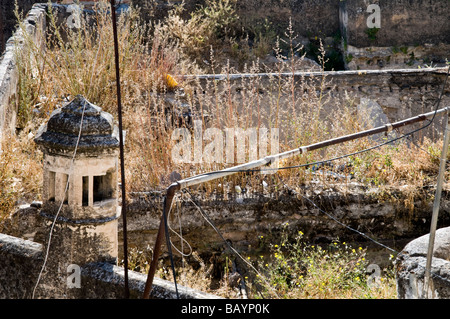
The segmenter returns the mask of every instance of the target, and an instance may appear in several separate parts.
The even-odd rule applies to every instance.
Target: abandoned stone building
[[[147,275],[129,270],[126,281],[123,268],[117,265],[124,238],[120,198],[119,131],[114,116],[80,95],[75,97],[53,112],[32,141],[38,145],[43,153],[42,172],[43,176],[42,201],[24,204],[11,213],[0,236],[0,299],[38,298],[85,299],[124,299],[125,282],[129,280],[130,298],[141,298],[146,288]],[[336,88],[332,96],[337,100],[349,92],[355,95],[358,109],[370,110],[374,128],[432,111],[440,95],[440,108],[447,108],[447,117],[439,117],[430,135],[439,137],[448,121],[448,109],[450,105],[450,88],[446,81],[450,48],[450,8],[447,0],[419,1],[324,1],[280,1],[246,0],[238,2],[236,10],[247,23],[262,24],[267,18],[278,32],[289,26],[287,16],[292,18],[293,28],[302,43],[307,46],[319,35],[339,57],[333,71],[299,72],[292,76],[298,81],[326,74]],[[393,238],[400,252],[396,260],[397,298],[450,298],[450,190],[447,182],[443,189],[431,271],[435,274],[431,291],[423,295],[432,205],[425,206],[411,219],[396,206],[367,198],[368,189],[355,184],[349,185],[350,193],[323,189],[316,198],[324,202],[333,202],[333,210],[341,215],[345,224],[358,225],[383,241]],[[330,232],[357,242],[358,235],[313,212],[314,207],[299,203],[283,192],[275,200],[269,196],[258,198],[208,198],[201,203],[204,208],[238,249],[254,246],[259,233],[288,223],[295,228],[308,229],[307,235],[312,240],[328,240]],[[16,25],[12,1],[2,1],[0,9],[0,141],[7,134],[15,134],[18,109],[16,104],[18,76],[13,50],[21,43],[21,32],[14,32]],[[163,208],[164,194],[156,193],[134,198],[128,208],[128,241],[142,247],[155,244]],[[25,14],[25,26],[38,47],[47,33],[47,2],[19,0],[17,5]],[[177,286],[172,282],[155,277],[150,298],[169,299],[179,297],[185,299],[214,299],[218,296],[186,287]],[[195,205],[184,208],[182,220],[186,226],[183,231],[191,243],[204,247],[199,242],[206,238],[215,238],[215,231],[204,221],[197,218]],[[135,1],[120,1],[123,6],[138,4],[145,19],[162,19],[177,1]],[[57,1],[59,21],[66,21],[71,12],[68,8],[74,1]],[[215,81],[219,84],[227,75],[188,75],[199,82]],[[189,12],[205,1],[185,1]],[[268,82],[271,74],[257,74],[262,83]],[[242,74],[230,79],[238,88]],[[96,1],[82,1],[87,7]]]

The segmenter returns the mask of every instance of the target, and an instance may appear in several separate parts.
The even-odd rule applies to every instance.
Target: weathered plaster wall
[[[37,279],[40,270],[38,266],[42,264],[42,245],[26,240],[6,235],[0,233],[0,299],[17,299],[30,297],[33,289],[33,285]]]
[[[260,27],[269,22],[274,31],[278,34],[283,35],[289,27],[289,19],[292,18],[292,24],[293,30],[297,35],[308,38],[323,37],[333,37],[339,32],[339,2],[332,0],[290,0],[286,1],[272,0],[267,1],[263,0],[246,0],[244,1],[238,1],[236,10],[240,18],[244,25]]]
[[[341,2],[347,13],[348,17],[348,21],[346,32],[348,44],[357,47],[363,47],[376,46],[380,47],[403,46],[415,46],[421,44],[431,44],[436,45],[440,43],[450,43],[450,24],[448,23],[450,16],[450,9],[448,1],[444,0],[419,1],[401,0],[394,1],[388,0],[347,0]],[[377,4],[380,8],[380,28],[373,40],[368,36],[367,31],[368,27],[367,20],[373,11],[367,12],[368,4]]]
[[[343,48],[346,64],[349,69],[369,69],[415,67],[434,64],[443,65],[449,57],[450,39],[450,7],[447,0],[417,1],[402,0],[398,1],[380,0],[367,1],[361,0],[340,1],[340,16],[341,30],[343,37]],[[370,30],[368,20],[372,21],[373,10],[367,11],[369,3],[379,5],[379,28]]]

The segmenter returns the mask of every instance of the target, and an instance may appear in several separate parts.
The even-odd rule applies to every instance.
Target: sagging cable
[[[179,233],[173,229],[170,225],[170,215],[172,211],[173,203],[172,201],[170,209],[168,213],[168,228],[180,239],[181,243],[181,250],[176,247],[171,240],[170,242],[172,246],[180,255],[184,257],[188,257],[192,255],[193,250],[191,245],[190,245],[188,241],[183,238],[181,230],[181,215],[178,216],[179,220],[180,227],[180,231]],[[183,244],[184,243],[186,243],[188,247],[189,251],[189,253],[184,253]],[[179,203],[178,199],[176,203]]]
[[[205,220],[216,232],[232,253],[240,259],[256,273],[259,278],[264,281],[267,286],[271,289],[278,299],[279,298],[280,298],[276,291],[275,290],[265,278],[255,267],[239,254],[224,237],[200,205],[196,202],[192,193],[186,188],[187,189],[183,189],[183,191],[189,194],[189,201],[193,203],[195,207],[197,207],[202,216]]]

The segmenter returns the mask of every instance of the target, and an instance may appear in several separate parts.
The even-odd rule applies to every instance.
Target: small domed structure
[[[84,227],[89,227],[89,232],[79,231],[86,233],[101,235],[103,243],[97,243],[95,247],[101,247],[101,251],[96,252],[108,259],[117,257],[117,220],[120,214],[118,203],[118,156],[119,140],[118,129],[114,125],[112,115],[105,112],[99,107],[89,102],[82,96],[76,96],[73,100],[61,108],[54,111],[47,123],[42,126],[36,136],[35,141],[41,148],[44,154],[43,163],[43,193],[41,215],[51,220],[57,217],[56,221],[61,224]]]
[[[36,138],[35,142],[47,149],[47,153],[52,153],[67,156],[71,156],[77,147],[77,154],[83,153],[88,156],[90,152],[95,156],[103,152],[113,151],[119,147],[118,132],[113,123],[113,118],[111,114],[105,112],[99,107],[89,102],[82,96],[79,95],[69,103],[63,107],[54,111],[46,125],[40,129]],[[83,124],[80,131],[80,124],[83,117]],[[78,136],[81,137],[78,143]]]

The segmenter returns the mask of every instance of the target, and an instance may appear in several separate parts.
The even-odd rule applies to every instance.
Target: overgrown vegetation
[[[382,299],[395,298],[396,294],[392,265],[378,274],[373,273],[368,271],[369,262],[366,258],[366,251],[361,247],[353,247],[345,242],[336,240],[328,245],[312,245],[304,242],[303,234],[300,230],[292,239],[285,230],[279,243],[269,243],[271,253],[269,257],[259,256],[255,262],[262,275],[257,275],[256,280],[261,286],[262,294],[274,297],[299,299],[308,298],[330,299],[351,298],[355,299],[364,298],[371,298]],[[267,278],[262,281],[261,277]],[[264,240],[263,235],[260,240]]]
[[[169,94],[177,100],[188,102],[193,116],[204,120],[204,126],[221,128],[234,127],[242,128],[283,127],[282,150],[327,138],[346,131],[345,125],[354,126],[350,104],[340,111],[342,120],[339,126],[318,119],[326,113],[325,105],[330,102],[330,91],[325,92],[328,82],[325,77],[297,82],[293,78],[272,76],[266,85],[261,78],[242,79],[236,95],[236,85],[227,80],[218,83],[210,81],[203,86],[196,81],[186,82],[182,80],[184,75],[219,71],[224,74],[238,73],[229,63],[221,65],[216,61],[216,53],[221,51],[219,40],[226,35],[219,32],[234,21],[231,2],[211,1],[209,6],[194,12],[189,22],[180,19],[178,10],[171,12],[167,20],[152,26],[141,21],[136,8],[119,18],[119,44],[124,116],[124,125],[127,132],[127,176],[131,181],[130,191],[166,186],[168,175],[175,170],[183,172],[181,176],[188,176],[193,171],[199,172],[223,168],[224,165],[214,163],[195,167],[190,164],[178,166],[171,162],[171,147],[175,142],[170,139],[173,129],[167,125],[165,97]],[[81,19],[81,29],[70,29],[66,24],[58,25],[54,13],[50,11],[48,36],[44,49],[35,45],[31,38],[27,39],[26,50],[18,51],[21,126],[30,132],[35,132],[38,126],[48,118],[51,112],[77,94],[81,94],[93,103],[99,105],[106,111],[116,115],[116,100],[112,27],[106,9],[99,9],[96,13]],[[289,29],[284,40],[280,38],[275,49],[277,63],[272,70],[278,74],[297,71],[304,58],[298,55],[302,48],[294,44],[295,37]],[[258,61],[249,59],[243,70],[244,73],[257,74],[263,67]],[[184,90],[171,93],[166,80],[168,74],[172,75]],[[201,55],[209,61],[205,68],[199,67],[196,61]],[[198,43],[190,43],[185,41],[195,41],[190,34],[194,31],[204,39]],[[281,48],[283,43],[290,48],[285,57]],[[315,81],[320,83],[319,95],[313,87]],[[321,64],[325,65],[324,51],[322,46]],[[200,28],[199,23],[206,23],[209,27],[204,29]],[[305,133],[298,130],[299,126],[306,127]],[[305,93],[297,95],[297,90]]]
[[[196,253],[192,254],[194,262],[183,261],[184,265],[177,266],[177,280],[178,284],[221,296],[227,298],[240,298],[244,296],[252,299],[256,298],[311,299],[389,299],[396,298],[396,287],[392,264],[384,269],[379,268],[375,265],[369,266],[365,249],[361,247],[353,247],[347,243],[336,240],[326,246],[309,244],[304,240],[302,231],[298,231],[294,236],[290,236],[286,224],[277,243],[268,242],[264,235],[260,235],[261,247],[268,248],[262,252],[243,257],[244,262],[229,252],[221,257],[218,274],[214,276],[213,265],[209,265]],[[151,251],[133,248],[129,256],[129,264],[131,269],[144,273],[148,273]],[[157,275],[167,280],[173,281],[172,271],[169,265],[161,264]],[[236,261],[241,265],[239,273],[236,270]]]
[[[233,10],[234,0],[210,0],[187,20],[181,18],[182,6],[172,10],[165,21],[155,24],[141,22],[136,8],[119,17],[119,44],[122,87],[124,127],[127,131],[125,163],[128,192],[165,189],[170,183],[170,174],[177,171],[183,178],[229,166],[223,163],[173,163],[170,152],[175,142],[171,138],[174,128],[167,116],[173,106],[167,107],[166,97],[188,104],[194,118],[201,119],[204,128],[280,128],[280,152],[362,130],[356,116],[355,98],[348,94],[339,100],[333,95],[335,87],[326,76],[294,77],[296,70],[304,69],[305,53],[315,51],[320,68],[324,70],[329,60],[320,39],[308,51],[297,43],[291,27],[282,36],[271,33],[270,24],[246,34],[236,33],[234,26],[238,18]],[[54,12],[50,9],[48,37],[43,48],[36,46],[30,37],[26,39],[26,49],[17,52],[19,75],[19,113],[20,135],[7,140],[0,155],[0,216],[7,216],[21,200],[40,199],[41,155],[31,140],[37,128],[48,119],[52,111],[79,94],[117,117],[112,29],[105,0],[103,8],[81,20],[81,28],[73,29],[57,24]],[[253,277],[254,287],[272,297],[277,295],[288,298],[392,298],[393,278],[385,276],[381,288],[368,287],[364,251],[337,241],[329,247],[308,246],[299,232],[295,238],[282,237],[278,244],[269,244],[270,256],[250,260],[267,279],[269,286]],[[425,185],[433,182],[439,166],[440,143],[425,139],[419,146],[403,142],[344,159],[326,168],[343,177],[337,181],[344,184],[351,179],[384,190],[382,200],[395,200],[412,210]],[[224,184],[240,185],[257,193],[263,180],[275,189],[283,182],[301,193],[300,186],[317,178],[312,169],[299,168],[279,171],[276,176],[236,176],[211,182],[198,191],[206,192],[225,192]],[[284,161],[281,166],[299,165],[354,152],[375,145],[373,140],[366,138],[331,147]],[[197,256],[200,268],[185,270],[181,284],[210,289],[212,283],[207,264]],[[130,269],[146,272],[148,259],[137,249],[130,258]],[[224,73],[225,79],[221,81],[186,80],[185,75]],[[229,297],[233,295],[225,275],[219,288],[213,291]],[[392,186],[405,186],[407,196],[399,199],[388,194]],[[269,67],[258,60],[273,51],[275,62]],[[232,82],[231,75],[239,72],[254,75]],[[322,175],[322,183],[336,182],[336,175]],[[167,75],[171,75],[179,85],[176,90],[167,83]],[[262,70],[274,73],[267,79],[257,75]],[[248,44],[249,35],[255,40],[251,48]],[[160,275],[170,279],[164,267]],[[234,58],[235,63],[226,60],[227,56]],[[226,262],[223,269],[230,269],[230,265]],[[181,126],[190,127],[185,121]],[[202,141],[205,147],[209,141]],[[286,73],[293,76],[280,76]]]

